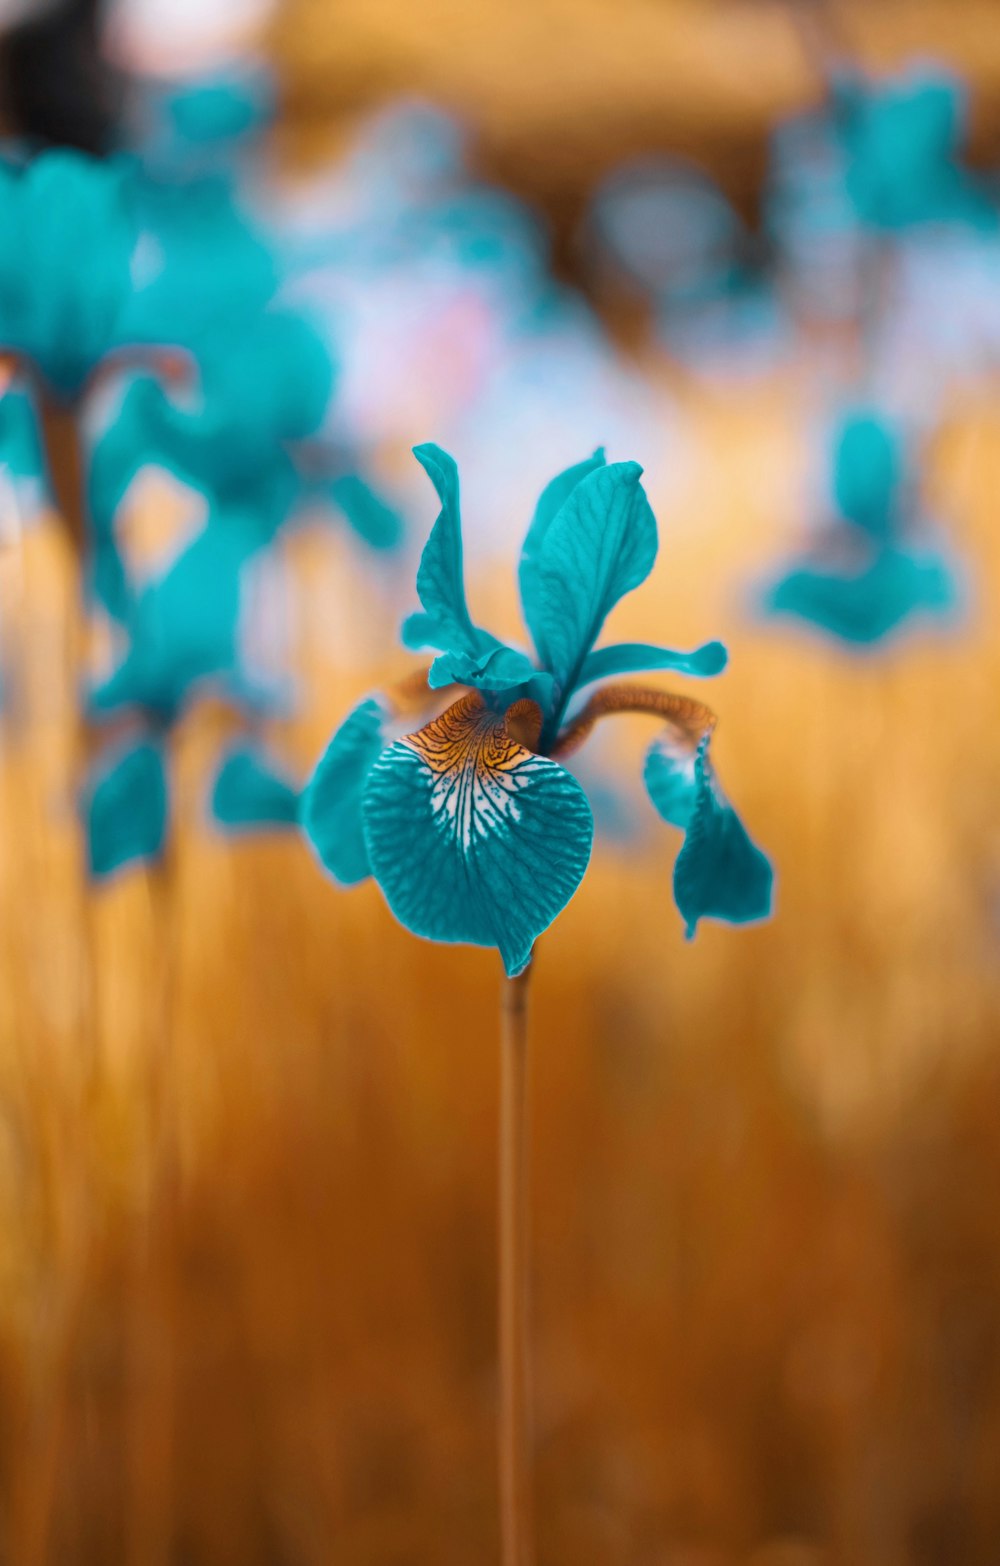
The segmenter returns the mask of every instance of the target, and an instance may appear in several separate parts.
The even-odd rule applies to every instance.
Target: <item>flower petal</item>
[[[469,615],[464,589],[458,470],[452,458],[432,442],[414,448],[414,453],[433,483],[441,503],[441,510],[424,548],[417,574],[417,593],[426,614],[413,617],[404,626],[403,638],[407,645],[433,646],[446,650],[476,652],[476,633]],[[415,643],[410,637],[418,633],[421,641]],[[419,633],[412,626],[419,621]]]
[[[330,482],[329,495],[334,504],[341,510],[352,529],[370,547],[377,550],[392,550],[400,544],[404,531],[402,519],[397,511],[391,506],[357,473],[339,475]]]
[[[478,695],[470,692],[424,728],[385,749],[373,768],[364,791],[363,812],[370,864],[396,917],[413,932],[428,939],[499,947],[509,976],[524,970],[534,942],[575,893],[589,860],[593,831],[592,815],[581,787],[560,765],[527,749],[515,735],[530,739],[523,726],[532,715],[536,743],[540,714],[532,703],[516,703],[504,717],[488,709]]]
[[[599,679],[628,673],[667,670],[695,676],[709,677],[722,673],[727,663],[727,651],[721,642],[711,641],[688,653],[646,644],[630,643],[609,645],[589,654],[585,660],[577,682],[577,689]]]
[[[483,691],[504,691],[522,687],[540,676],[531,661],[524,654],[497,643],[479,655],[454,652],[442,653],[431,665],[428,681],[431,689],[439,689],[450,684],[467,685]]]
[[[388,715],[380,700],[368,697],[353,710],[334,735],[303,794],[301,804],[301,820],[304,831],[322,865],[342,886],[357,884],[371,873],[362,820],[362,796],[369,774],[385,743],[384,728]]]
[[[705,735],[695,749],[672,734],[655,742],[646,759],[644,778],[651,800],[663,819],[685,831],[685,838],[674,868],[674,899],[686,925],[686,936],[693,937],[701,917],[713,917],[737,924],[764,918],[771,912],[773,871],[765,855],[755,846],[719,787],[709,756],[710,733]]]
[[[882,640],[915,613],[940,614],[949,612],[958,603],[959,592],[945,561],[933,555],[885,549],[863,571],[852,574],[806,566],[794,568],[772,586],[764,604],[770,614],[796,616],[845,641],[866,645]]]
[[[280,771],[261,749],[244,742],[232,748],[224,757],[215,779],[212,795],[212,812],[217,824],[232,829],[290,825],[298,821],[300,792]]]
[[[99,763],[88,789],[84,810],[90,872],[96,878],[103,878],[129,863],[155,859],[161,854],[166,834],[168,798],[162,749],[150,742],[142,741]]]
[[[620,463],[596,469],[575,486],[545,532],[539,556],[538,626],[546,649],[546,662],[566,698],[576,686],[584,662],[609,612],[622,596],[646,580],[658,551],[656,522],[641,485],[641,467],[635,463]]]
[[[560,472],[542,491],[524,542],[519,568],[519,582],[524,620],[530,630],[541,660],[547,660],[542,605],[542,587],[540,573],[540,556],[545,537],[552,522],[571,493],[582,479],[605,465],[604,448],[599,448],[591,457]]]

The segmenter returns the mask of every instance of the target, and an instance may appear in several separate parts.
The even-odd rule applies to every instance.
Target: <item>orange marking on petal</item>
[[[561,758],[573,753],[582,745],[599,719],[612,714],[645,713],[663,718],[694,749],[703,737],[714,729],[717,719],[712,710],[697,700],[678,694],[630,684],[612,684],[595,693],[580,712],[558,736],[550,754]]]

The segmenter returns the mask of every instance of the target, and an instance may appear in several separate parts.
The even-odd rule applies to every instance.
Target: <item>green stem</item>
[[[515,979],[504,981],[501,999],[500,1118],[499,1131],[499,1271],[498,1275],[499,1333],[499,1469],[502,1566],[531,1566],[532,1552],[530,1453],[530,1389],[528,1163],[528,1059],[527,1012],[530,967]]]

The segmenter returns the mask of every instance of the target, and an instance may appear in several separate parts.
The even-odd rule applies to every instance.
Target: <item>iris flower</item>
[[[0,348],[31,364],[50,396],[63,403],[75,400],[101,359],[132,340],[127,308],[131,286],[130,265],[139,234],[122,165],[102,163],[71,152],[51,152],[24,168],[0,167],[0,194],[4,215],[0,244]]]
[[[686,834],[674,871],[674,898],[691,936],[702,916],[742,923],[768,914],[773,874],[719,787],[709,751],[715,716],[697,700],[613,677],[660,669],[705,677],[722,672],[727,654],[717,641],[687,653],[647,644],[595,645],[613,605],[648,578],[657,553],[657,526],[634,462],[606,464],[602,452],[560,474],[544,489],[525,540],[519,570],[521,601],[537,656],[505,644],[472,620],[464,591],[458,472],[453,459],[431,443],[415,449],[442,505],[420,562],[416,588],[423,609],[403,625],[404,644],[438,652],[429,669],[390,694],[363,700],[334,735],[303,796],[302,824],[323,866],[343,885],[374,875],[397,919],[422,938],[498,947],[510,977],[526,969],[535,940],[575,893],[590,859],[594,820],[583,788],[563,764],[602,717],[618,713],[644,713],[661,720],[662,730],[645,759],[645,783],[658,814]],[[411,713],[430,710],[429,721],[407,733]]]
[[[767,591],[765,607],[770,614],[795,616],[846,642],[867,645],[879,642],[917,614],[941,616],[953,610],[958,595],[947,563],[913,538],[911,482],[901,429],[877,409],[861,406],[846,408],[836,422],[832,435],[831,498],[837,520],[822,536],[810,556],[793,564]]]

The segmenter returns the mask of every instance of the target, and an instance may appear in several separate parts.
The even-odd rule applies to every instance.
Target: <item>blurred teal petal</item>
[[[589,860],[593,831],[592,815],[582,788],[562,767],[522,746],[512,733],[514,708],[505,717],[488,709],[477,694],[469,694],[420,731],[386,748],[373,767],[364,791],[363,812],[370,864],[394,914],[413,933],[434,940],[498,947],[511,977],[525,968],[535,940],[566,905],[582,879]]]
[[[139,236],[129,179],[124,165],[94,160],[74,152],[54,151],[42,154],[25,168],[0,170],[0,198],[5,216],[0,235],[0,349],[13,349],[28,358],[58,396],[75,397],[98,362],[121,341],[121,324],[131,288],[130,263]]]
[[[297,823],[299,812],[299,790],[260,748],[242,742],[230,750],[224,757],[215,779],[211,803],[213,816],[220,825],[233,829],[291,825]]]
[[[85,821],[90,872],[95,878],[103,878],[129,863],[157,859],[163,850],[167,827],[168,794],[163,756],[160,748],[151,742],[143,741],[101,763],[91,781],[85,802]]]
[[[38,423],[31,401],[27,394],[17,389],[11,389],[0,395],[0,464],[15,485],[34,480],[40,485],[46,481],[46,469]]]
[[[321,863],[341,885],[352,885],[366,878],[371,872],[362,819],[362,794],[370,772],[384,747],[385,710],[379,700],[369,697],[355,708],[334,735],[303,794],[301,805],[301,825]]]
[[[365,543],[375,549],[388,551],[396,548],[401,543],[404,532],[403,522],[399,513],[371,488],[359,474],[344,474],[332,480],[329,486],[330,499],[343,513],[350,526]]]
[[[129,707],[141,709],[163,721],[172,721],[198,688],[213,680],[232,689],[242,686],[239,638],[241,620],[243,572],[250,556],[246,536],[239,527],[217,522],[203,529],[161,578],[149,584],[137,598],[129,621],[130,645],[122,665],[90,695],[90,709],[95,715]]]
[[[949,613],[959,602],[958,588],[945,561],[933,555],[918,555],[899,550],[883,550],[868,567],[852,575],[808,566],[792,569],[772,587],[764,604],[769,613],[796,616],[844,641],[866,646],[881,641],[915,614],[940,615]]]
[[[769,916],[774,875],[768,859],[752,842],[737,815],[724,796],[715,777],[709,755],[710,736],[706,735],[695,749],[671,736],[656,741],[647,756],[643,777],[652,802],[663,819],[685,831],[685,838],[674,868],[674,899],[685,922],[687,937],[692,937],[701,918],[710,917],[741,924]]]
[[[434,646],[443,651],[477,651],[477,637],[467,607],[464,585],[458,471],[453,459],[435,444],[425,444],[414,448],[414,453],[433,483],[442,506],[422,555],[415,585],[425,615],[410,618],[405,624],[403,634],[407,645],[414,646],[415,625],[419,623],[420,645]]]
[[[667,670],[694,676],[708,677],[719,674],[726,666],[728,654],[722,643],[713,640],[688,653],[640,643],[615,644],[590,653],[585,660],[576,683],[577,689],[596,680],[627,673]]]
[[[833,499],[842,517],[876,537],[887,537],[899,510],[901,485],[905,475],[903,442],[900,430],[877,410],[851,409],[844,414],[834,431],[833,448]]]
[[[635,463],[620,463],[600,468],[580,480],[545,531],[538,559],[538,625],[546,650],[546,663],[565,697],[575,686],[586,658],[608,614],[621,597],[647,579],[657,552],[656,522],[641,485],[641,467]]]
[[[542,590],[540,576],[540,553],[550,525],[573,490],[582,479],[605,465],[604,448],[599,448],[591,457],[566,469],[549,482],[540,496],[523,545],[519,568],[519,582],[524,620],[531,633],[540,657],[545,660],[547,656],[542,615]]]

